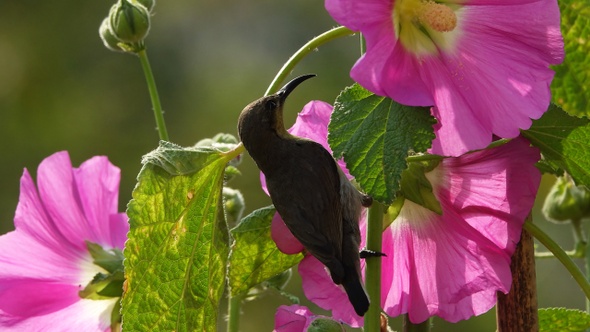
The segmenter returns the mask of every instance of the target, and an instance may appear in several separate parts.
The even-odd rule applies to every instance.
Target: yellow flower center
[[[454,47],[456,36],[459,31],[457,28],[461,13],[461,6],[450,3],[442,3],[429,0],[395,0],[395,3],[392,15],[396,36],[407,50],[417,55],[437,54],[440,50],[447,51],[451,51]]]

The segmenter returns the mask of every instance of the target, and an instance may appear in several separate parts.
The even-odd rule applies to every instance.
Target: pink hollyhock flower
[[[407,313],[412,322],[419,323],[435,315],[453,323],[486,312],[496,304],[496,291],[508,293],[511,283],[510,259],[519,240],[523,222],[532,208],[540,180],[540,173],[533,164],[540,159],[537,149],[531,148],[525,139],[519,138],[497,148],[475,152],[456,158],[446,158],[433,170],[426,174],[441,205],[444,214],[439,215],[406,199],[398,216],[384,232],[382,250],[387,256],[382,258],[382,308],[390,317]],[[359,319],[350,313],[350,306],[339,298],[344,293],[331,282],[330,276],[309,257],[300,262],[299,271],[303,280],[304,291],[310,299],[324,309],[331,310],[334,318],[358,327]],[[361,220],[361,231],[365,244],[366,220]]]
[[[118,213],[118,193],[120,170],[111,164],[106,157],[95,157],[85,162],[78,168],[73,169],[67,152],[58,152],[42,161],[37,171],[37,188],[26,168],[20,182],[20,195],[14,221],[16,230],[0,237],[0,330],[5,331],[34,331],[49,330],[72,331],[110,331],[112,310],[120,298],[93,299],[80,297],[79,292],[84,289],[98,273],[109,274],[106,270],[94,264],[86,241],[98,244],[108,253],[123,248],[128,228],[125,213]]]
[[[537,119],[547,110],[550,100],[549,86],[554,74],[548,65],[561,63],[564,56],[560,25],[560,15],[556,0],[467,0],[463,1],[387,0],[325,0],[326,9],[337,22],[353,30],[361,32],[366,40],[366,52],[351,69],[351,77],[361,85],[376,94],[389,97],[402,104],[417,106],[436,106],[431,110],[439,123],[435,126],[436,138],[433,142],[432,153],[453,156],[458,156],[468,151],[486,147],[492,140],[492,134],[505,138],[517,138],[520,129],[529,129],[532,118]]]
[[[393,316],[408,313],[412,322],[419,323],[434,315],[453,322],[486,312],[496,303],[496,291],[507,293],[511,286],[510,258],[520,237],[522,225],[533,204],[540,180],[540,174],[534,165],[539,158],[539,152],[524,139],[519,138],[497,148],[470,153],[457,158],[447,158],[426,175],[433,187],[434,194],[440,202],[443,214],[439,215],[406,199],[398,216],[384,232],[382,251],[388,255],[383,258],[382,279],[382,307],[388,315]],[[343,290],[333,283],[324,266],[313,257],[308,256],[298,265],[306,297],[324,309],[331,310],[333,318],[355,327],[362,326],[362,318],[356,315]],[[292,253],[301,251],[303,247],[290,233],[287,228],[272,227],[273,237],[281,249],[283,239]],[[324,125],[313,132],[321,132],[326,130],[331,109],[327,107],[316,108],[314,117]],[[367,221],[363,218],[360,223],[364,246]],[[325,142],[325,136],[317,141]],[[297,120],[302,127],[306,124]]]

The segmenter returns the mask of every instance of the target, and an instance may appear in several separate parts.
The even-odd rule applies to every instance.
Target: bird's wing
[[[331,270],[332,274],[340,275],[342,254],[342,211],[340,197],[340,181],[336,163],[330,154],[320,144],[305,140],[297,140],[285,153],[280,155],[280,167],[270,174],[266,174],[268,189],[275,207],[293,234],[304,246],[309,252],[325,264]]]

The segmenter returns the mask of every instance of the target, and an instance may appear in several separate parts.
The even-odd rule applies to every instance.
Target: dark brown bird
[[[361,281],[359,252],[360,236],[358,222],[364,197],[347,179],[329,152],[316,142],[289,134],[284,127],[283,118],[283,106],[288,95],[303,81],[316,75],[305,75],[293,79],[275,94],[261,98],[249,104],[240,114],[238,126],[239,135],[245,147],[260,169],[265,174],[269,193],[275,207],[289,229],[308,251],[329,269],[333,282],[343,286],[357,314],[361,316],[368,310],[369,301]]]

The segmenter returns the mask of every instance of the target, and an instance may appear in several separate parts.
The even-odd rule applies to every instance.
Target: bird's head
[[[284,127],[283,116],[283,107],[287,97],[299,84],[308,79],[315,76],[315,74],[308,74],[295,78],[289,82],[275,94],[263,97],[247,105],[241,113],[238,122],[238,132],[241,139],[247,146],[252,137],[260,137],[264,139],[261,135],[265,133],[275,133],[280,137],[288,137],[289,135]]]

